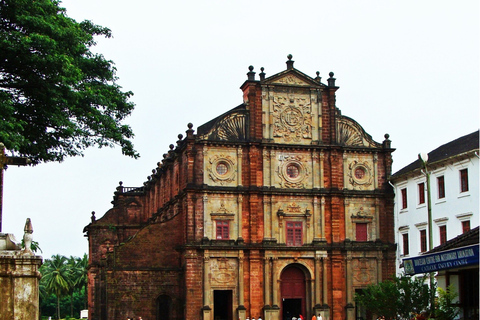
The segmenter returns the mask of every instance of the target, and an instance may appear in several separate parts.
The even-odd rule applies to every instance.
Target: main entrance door
[[[232,309],[232,290],[214,290],[214,320],[233,320]]]
[[[281,277],[281,287],[282,309],[282,320],[290,320],[294,317],[298,318],[301,313],[305,318],[306,316],[305,310],[306,294],[305,276],[302,270],[294,266],[290,266],[283,271]]]

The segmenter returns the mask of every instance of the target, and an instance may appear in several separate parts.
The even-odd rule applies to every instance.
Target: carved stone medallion
[[[311,105],[308,99],[291,95],[288,97],[280,95],[273,96],[273,114],[274,122],[273,131],[274,137],[280,137],[286,142],[299,142],[303,139],[312,139],[312,124]]]
[[[207,169],[210,179],[223,185],[231,182],[235,180],[236,173],[235,166],[235,161],[231,156],[227,155],[219,154],[214,156],[209,159],[209,163]]]
[[[280,179],[280,186],[286,188],[305,188],[305,182],[308,176],[309,176],[309,172],[307,168],[304,164],[304,156],[298,155],[291,156],[282,156],[278,167],[276,171]]]

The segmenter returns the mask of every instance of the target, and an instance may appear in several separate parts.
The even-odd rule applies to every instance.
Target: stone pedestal
[[[34,255],[31,251],[20,250],[13,240],[15,238],[10,234],[0,234],[0,319],[24,320],[39,319],[39,281],[41,277],[39,270],[42,263],[42,257]]]

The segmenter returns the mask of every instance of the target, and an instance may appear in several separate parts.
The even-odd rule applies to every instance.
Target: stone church
[[[248,319],[285,320],[302,315],[306,320],[315,315],[327,319],[358,319],[366,316],[364,310],[355,304],[355,293],[395,274],[393,191],[387,180],[391,174],[392,150],[388,134],[382,144],[374,141],[355,120],[343,115],[336,106],[336,80],[331,72],[325,84],[317,72],[313,78],[294,68],[294,62],[289,54],[286,70],[267,78],[262,67],[257,79],[251,66],[242,87],[243,100],[241,104],[193,130],[190,123],[184,137],[181,133],[142,187],[124,187],[121,182],[114,194],[113,207],[98,220],[92,212],[92,221],[84,230],[88,238],[90,263],[88,292],[89,320],[140,318],[144,320],[243,320]]]

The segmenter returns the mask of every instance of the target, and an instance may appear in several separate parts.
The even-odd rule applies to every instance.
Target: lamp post
[[[430,173],[427,166],[428,162],[428,154],[424,153],[419,153],[418,157],[421,163],[423,169],[423,173],[426,177],[427,199],[428,226],[428,249],[429,251],[433,249],[433,243],[432,220],[431,198],[430,185]],[[430,304],[431,302],[431,311],[433,315],[435,308],[435,291],[433,290],[434,286],[434,281],[433,272],[430,272],[430,279],[431,299]]]

